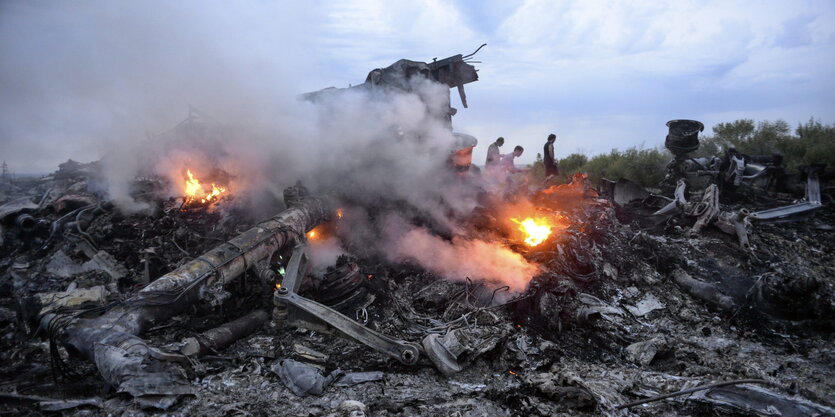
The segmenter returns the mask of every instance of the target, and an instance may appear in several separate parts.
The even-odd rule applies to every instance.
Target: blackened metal
[[[665,147],[671,151],[674,155],[679,156],[693,152],[698,149],[699,145],[698,137],[698,133],[704,130],[704,126],[701,122],[693,120],[669,120],[666,124],[669,128],[669,132],[666,138]]]
[[[37,222],[34,217],[28,214],[21,214],[16,217],[15,222],[20,231],[24,233],[30,233],[34,231]]]

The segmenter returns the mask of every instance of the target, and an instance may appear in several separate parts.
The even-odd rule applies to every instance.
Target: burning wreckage
[[[101,192],[100,163],[66,162],[50,177],[4,180],[0,216],[0,324],[3,328],[1,409],[4,413],[133,414],[161,409],[180,415],[714,415],[802,416],[834,414],[833,285],[833,209],[822,201],[823,167],[810,167],[794,177],[780,168],[779,156],[747,156],[731,150],[710,160],[688,157],[698,146],[699,121],[670,121],[666,145],[675,156],[659,192],[652,193],[624,179],[594,186],[580,173],[568,184],[546,187],[526,181],[524,172],[498,184],[488,184],[470,164],[475,139],[458,133],[449,148],[444,181],[474,198],[472,208],[455,214],[453,228],[437,223],[417,205],[397,199],[366,201],[341,190],[308,190],[301,182],[284,190],[284,210],[258,222],[239,203],[234,177],[218,167],[178,166],[177,196],[165,195],[166,178],[138,177],[133,182],[133,196],[159,206],[152,214],[124,214]],[[456,87],[466,108],[463,86],[478,79],[470,54],[426,63],[404,60],[370,73],[365,83],[348,89],[326,89],[303,97],[312,103],[353,90],[412,90],[415,78],[446,86],[447,100],[434,115],[451,130],[450,88]],[[355,226],[393,211],[399,212],[415,226],[393,243],[401,257],[383,256]],[[166,141],[168,136],[207,134],[208,123],[195,111],[183,124],[152,141]],[[337,241],[343,251],[326,269],[314,262],[322,247]]]

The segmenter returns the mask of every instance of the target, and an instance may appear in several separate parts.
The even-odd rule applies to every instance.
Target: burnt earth
[[[294,329],[272,322],[223,351],[194,361],[187,371],[197,395],[180,398],[165,415],[285,415],[326,416],[349,415],[350,401],[360,401],[372,416],[629,415],[651,416],[752,415],[685,395],[624,410],[615,410],[616,405],[710,382],[753,378],[767,380],[776,392],[833,407],[835,351],[832,342],[835,211],[828,205],[806,221],[780,225],[757,225],[753,231],[751,253],[740,250],[735,237],[708,229],[699,236],[687,235],[688,221],[674,219],[659,225],[647,221],[642,207],[617,208],[591,196],[586,204],[571,211],[572,227],[534,249],[524,249],[526,258],[543,266],[543,271],[522,294],[509,294],[479,283],[446,281],[411,264],[390,264],[372,255],[352,259],[370,279],[364,290],[375,299],[367,308],[368,327],[417,343],[428,330],[466,315],[470,327],[496,337],[495,345],[470,361],[463,371],[450,377],[442,376],[425,357],[417,366],[407,367],[348,339],[305,329]],[[78,264],[88,261],[83,234],[50,239],[46,224],[29,236],[21,236],[13,225],[5,224],[0,258],[0,414],[42,415],[45,400],[94,399],[89,404],[66,408],[64,415],[140,415],[160,413],[104,386],[92,365],[53,345],[37,327],[40,293],[104,286],[108,291],[106,305],[120,302],[151,281],[251,226],[256,221],[237,211],[179,211],[174,204],[151,215],[122,215],[104,202],[96,202],[101,209],[82,229],[96,249],[108,252],[127,272],[119,280],[97,268],[62,278],[49,265],[59,251]],[[256,306],[269,308],[272,300],[254,274],[245,274],[226,289],[231,295],[211,304],[200,305],[143,335],[151,345],[165,349],[197,333],[246,314]],[[322,396],[297,397],[282,384],[272,367],[283,358],[305,359],[299,346],[322,354],[321,371],[381,371],[383,379],[352,386],[330,386]],[[675,281],[682,274],[712,285],[735,302],[730,311],[691,295]],[[20,185],[15,195],[38,197],[51,187],[69,188],[74,181]],[[64,215],[45,206],[30,212],[51,223]],[[56,352],[66,367],[61,373],[53,367]]]

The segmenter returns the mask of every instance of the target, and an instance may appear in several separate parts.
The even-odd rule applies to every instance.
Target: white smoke
[[[70,151],[94,147],[105,151],[102,165],[110,199],[123,211],[134,213],[154,210],[149,202],[130,196],[136,176],[159,175],[171,180],[170,196],[178,196],[186,167],[200,178],[217,168],[231,175],[230,187],[237,200],[254,207],[262,196],[280,197],[282,189],[300,180],[314,192],[326,192],[344,196],[354,205],[376,207],[397,202],[430,222],[433,228],[455,233],[457,216],[467,213],[476,203],[467,189],[456,184],[456,175],[445,166],[455,140],[444,118],[449,111],[449,87],[418,77],[410,78],[407,91],[390,89],[351,89],[323,96],[314,102],[300,99],[299,94],[323,86],[307,84],[306,74],[317,73],[315,28],[304,25],[306,11],[262,2],[231,6],[225,2],[143,2],[119,3],[83,1],[70,4],[30,3],[5,3],[0,18],[2,55],[16,58],[0,62],[1,84],[16,86],[1,99],[0,127],[21,146],[37,137],[40,143],[64,144]],[[366,216],[363,227],[353,233],[367,235],[369,243],[393,257],[409,257],[442,274],[498,279],[515,265],[529,278],[531,267],[489,249],[487,243],[457,240],[446,242],[425,234],[408,233],[394,251],[374,235],[384,229]],[[407,243],[423,248],[437,244],[444,262],[419,256],[405,247]],[[200,123],[184,124],[164,134],[158,134],[182,121],[191,105],[200,110]],[[478,252],[483,255],[452,269],[452,261]],[[323,258],[329,259],[341,249],[331,246]],[[364,80],[364,74],[350,74],[351,79]],[[264,213],[273,213],[281,207],[269,207]],[[48,119],[51,123],[38,123],[38,117]],[[493,255],[500,264],[486,262]]]
[[[521,255],[502,245],[477,239],[467,239],[455,236],[450,242],[433,235],[423,228],[413,228],[394,242],[393,250],[388,253],[392,260],[409,260],[417,262],[425,268],[448,279],[463,280],[467,278],[510,287],[510,291],[523,291],[531,280],[539,271],[538,267],[524,259]]]

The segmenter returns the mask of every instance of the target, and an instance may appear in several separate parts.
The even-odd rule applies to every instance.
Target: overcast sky
[[[482,43],[489,44],[477,54],[480,81],[466,86],[470,109],[463,109],[453,90],[453,105],[460,110],[453,123],[456,130],[475,135],[481,142],[474,156],[481,164],[487,144],[500,135],[529,149],[523,161],[531,161],[549,132],[558,134],[557,153],[561,157],[573,152],[593,154],[634,146],[654,147],[663,143],[667,120],[679,118],[701,119],[709,129],[715,123],[743,118],[770,120],[781,118],[794,125],[814,117],[826,123],[835,123],[835,1],[561,1],[549,0],[412,1],[324,1],[307,5],[254,2],[0,2],[0,155],[15,172],[50,172],[64,159],[95,160],[119,138],[142,138],[146,132],[160,132],[185,117],[187,104],[207,110],[220,121],[239,122],[249,102],[275,112],[268,97],[361,83],[370,69],[386,66],[401,58],[424,61],[472,51]]]

